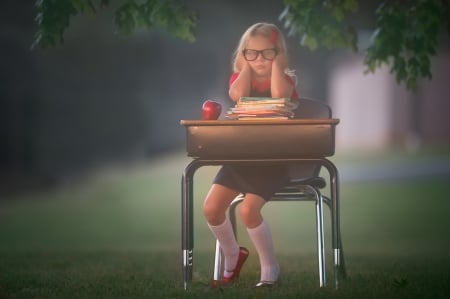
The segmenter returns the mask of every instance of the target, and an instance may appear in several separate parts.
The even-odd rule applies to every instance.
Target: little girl
[[[226,216],[226,211],[233,199],[241,193],[245,195],[240,207],[240,216],[258,253],[261,269],[259,282],[256,287],[268,287],[273,286],[277,283],[280,270],[275,254],[270,229],[261,214],[261,209],[274,193],[289,181],[284,167],[276,166],[237,166],[225,165],[219,171],[204,201],[203,211],[209,227],[219,242],[225,258],[225,264],[223,276],[221,280],[222,284],[228,284],[236,280],[239,276],[240,271],[249,254],[248,250],[238,245],[229,220]],[[280,31],[275,25],[266,23],[257,23],[248,28],[241,38],[233,57],[233,73],[230,78],[229,93],[230,98],[236,102],[242,97],[257,97],[290,98],[298,101],[298,96],[295,90],[295,78],[292,71],[288,67],[285,41]]]

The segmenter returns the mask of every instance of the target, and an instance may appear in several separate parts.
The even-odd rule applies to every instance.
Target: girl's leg
[[[222,224],[226,218],[226,212],[228,208],[231,203],[240,193],[240,192],[218,184],[213,184],[210,189],[204,201],[203,206],[203,213],[208,223],[209,224],[215,226]]]
[[[239,192],[218,184],[213,184],[207,195],[203,205],[203,211],[209,227],[213,234],[219,242],[223,253],[225,257],[225,268],[224,277],[231,276],[237,264],[239,256],[239,251],[240,249],[234,234],[231,223],[226,216],[226,211],[232,201],[239,193]]]
[[[279,265],[276,258],[270,229],[266,222],[262,219],[261,210],[266,202],[262,197],[254,194],[247,194],[243,202],[242,201],[240,211],[242,219],[247,228],[250,237],[255,247],[259,257],[261,268],[260,282],[277,282],[280,269],[279,271]]]

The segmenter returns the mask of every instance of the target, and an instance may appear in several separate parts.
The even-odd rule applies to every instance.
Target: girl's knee
[[[241,203],[239,208],[239,212],[240,216],[244,221],[245,223],[245,219],[247,219],[251,216],[253,212],[251,208],[247,205],[243,203]]]
[[[247,226],[245,227],[252,227],[256,224],[260,222],[262,217],[261,214],[260,209],[256,208],[255,207],[251,205],[241,204],[239,211],[242,222]]]
[[[240,206],[239,212],[242,220],[244,224],[248,227],[254,227],[260,224],[262,220],[261,210],[265,203],[264,199],[259,196],[254,195],[250,194],[247,194],[246,197]]]
[[[222,224],[225,219],[226,215],[226,207],[223,206],[220,202],[206,199],[203,204],[202,211],[204,216],[209,224],[214,225],[218,225]]]
[[[212,202],[205,200],[202,208],[203,214],[206,218],[208,221],[210,218],[214,218],[219,212],[217,205],[214,205]]]

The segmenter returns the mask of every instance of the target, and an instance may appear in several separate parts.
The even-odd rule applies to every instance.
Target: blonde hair
[[[272,40],[275,34],[276,41],[275,46],[278,53],[283,53],[287,55],[286,43],[283,35],[276,25],[269,23],[256,23],[248,28],[243,34],[235,51],[232,58],[232,66],[233,72],[237,72],[241,71],[237,67],[237,58],[247,46],[248,40],[252,37],[259,35],[268,38]],[[295,71],[288,68],[285,68],[285,73],[290,76],[296,81]]]

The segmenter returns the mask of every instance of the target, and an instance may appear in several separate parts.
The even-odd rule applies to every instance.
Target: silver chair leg
[[[236,238],[237,240],[237,231],[236,214],[235,210],[236,210],[238,204],[241,203],[244,199],[244,195],[241,193],[232,201],[229,207],[229,219],[232,225],[233,231]]]
[[[214,263],[213,280],[215,281],[219,281],[221,276],[222,266],[222,261],[223,257],[219,242],[217,241],[216,240],[215,257]],[[235,211],[238,204],[243,201],[244,197],[240,194],[234,199],[230,205],[229,210],[229,218],[232,225],[233,231],[236,238],[237,240],[237,232]]]
[[[213,279],[215,281],[219,281],[221,276],[222,262],[222,254],[219,241],[216,241],[215,256],[214,268]]]
[[[323,198],[321,194],[316,190],[316,214],[317,236],[317,244],[318,256],[319,278],[319,283],[320,287],[326,287],[326,275],[325,264],[326,266],[325,257],[324,233],[323,214]]]
[[[319,279],[319,287],[325,287],[327,283],[326,282],[326,269],[325,252],[324,231],[323,208],[324,200],[325,198],[318,189],[308,185],[303,187],[303,191],[308,193],[315,198],[316,206],[316,222],[317,244],[318,265]]]

